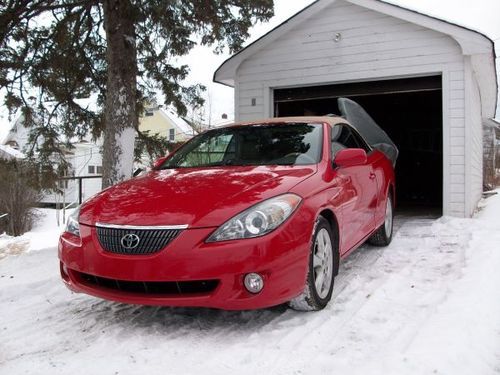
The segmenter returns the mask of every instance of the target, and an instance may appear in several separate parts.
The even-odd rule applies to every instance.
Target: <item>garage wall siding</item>
[[[444,213],[453,216],[465,216],[466,207],[465,206],[465,182],[466,178],[465,171],[465,139],[466,135],[465,124],[465,111],[464,107],[465,103],[464,92],[465,88],[464,70],[450,70],[449,75],[448,89],[449,91],[448,99],[449,133],[449,150],[443,149],[445,160],[447,151],[449,155],[449,172],[450,178],[448,195],[445,191],[444,202]],[[446,122],[446,103],[443,103],[443,116]],[[443,82],[443,91],[445,87],[446,82]],[[447,173],[445,165],[443,173]],[[443,129],[443,137],[446,130],[447,129]],[[444,95],[444,100],[447,100],[446,95]],[[445,209],[448,205],[448,210]]]
[[[470,177],[469,182],[470,186],[468,190],[469,195],[466,200],[469,204],[467,208],[466,215],[471,216],[482,196],[483,186],[483,134],[481,110],[481,99],[477,82],[472,69],[466,69],[466,74],[470,74],[466,79],[467,82],[466,87],[470,84],[471,88],[467,91],[469,101],[466,106],[468,109],[468,116],[466,116],[467,128],[470,134],[465,139],[470,148],[466,154],[470,156],[467,166]]]
[[[235,78],[236,116],[240,121],[252,120],[272,116],[272,89],[298,86],[326,84],[434,74],[443,74],[443,104],[445,149],[444,166],[445,183],[444,194],[444,215],[465,216],[465,153],[464,60],[460,47],[452,38],[437,32],[339,0],[300,24],[296,28],[262,48],[241,64]],[[339,39],[336,43],[335,36],[339,33]]]

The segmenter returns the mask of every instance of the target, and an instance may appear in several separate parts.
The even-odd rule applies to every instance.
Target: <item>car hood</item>
[[[88,225],[99,223],[146,226],[165,225],[188,225],[192,228],[219,226],[233,216],[254,204],[271,197],[285,193],[297,184],[316,172],[316,166],[246,166],[244,167],[198,168],[184,168],[153,171],[111,187],[94,196],[83,204],[80,211],[80,223]]]

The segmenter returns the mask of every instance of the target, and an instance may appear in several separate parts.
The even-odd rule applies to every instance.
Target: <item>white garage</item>
[[[444,21],[376,0],[318,0],[305,9],[223,63],[215,73],[214,81],[235,87],[235,117],[241,121],[280,116],[338,113],[336,103],[337,97],[348,97],[360,103],[401,148],[396,170],[399,205],[410,208],[424,208],[430,212],[461,217],[471,216],[483,191],[483,166],[490,162],[483,148],[484,132],[490,131],[496,108],[497,88],[493,42],[482,34]]]

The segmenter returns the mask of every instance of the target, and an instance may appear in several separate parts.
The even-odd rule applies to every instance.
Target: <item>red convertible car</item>
[[[171,155],[159,161],[150,172],[106,189],[82,204],[69,220],[59,243],[60,272],[65,284],[72,290],[115,301],[145,305],[194,306],[227,309],[257,309],[288,302],[296,310],[318,310],[324,308],[330,300],[340,260],[367,240],[376,245],[387,245],[391,242],[395,191],[394,168],[397,150],[388,137],[359,106],[347,99],[338,99],[343,117],[313,117],[277,118],[209,130],[195,137]]]

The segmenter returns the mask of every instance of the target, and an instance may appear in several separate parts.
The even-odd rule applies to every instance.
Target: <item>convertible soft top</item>
[[[391,162],[395,166],[399,152],[397,147],[387,134],[358,103],[346,98],[338,98],[337,103],[342,117],[336,116],[310,116],[280,117],[253,121],[249,121],[237,123],[229,126],[236,126],[257,124],[278,123],[287,123],[294,122],[301,123],[326,122],[333,125],[347,121],[351,126],[355,128],[358,132],[371,147],[377,149],[386,155]]]
[[[338,98],[338,106],[342,115],[360,134],[372,147],[381,151],[390,159],[394,167],[399,153],[399,152],[397,147],[384,130],[378,126],[376,122],[371,117],[358,103],[346,98]]]

